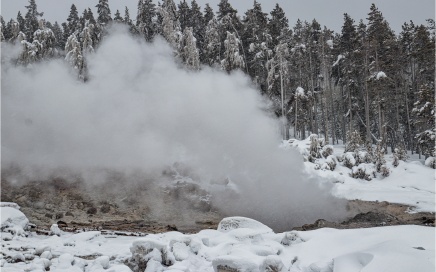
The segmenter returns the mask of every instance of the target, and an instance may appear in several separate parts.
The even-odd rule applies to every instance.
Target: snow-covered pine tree
[[[26,6],[27,12],[25,16],[24,24],[20,23],[19,21],[21,30],[25,33],[28,38],[28,42],[32,42],[34,32],[39,29],[39,17],[43,16],[43,12],[38,12],[37,7],[35,0],[29,0],[29,4],[30,5]]]
[[[132,25],[132,20],[130,18],[130,14],[129,10],[127,6],[125,6],[124,18],[123,19],[124,23],[125,23],[130,26]]]
[[[120,13],[118,9],[117,9],[114,15],[114,16],[113,20],[118,23],[123,23],[123,18],[122,18]]]
[[[279,5],[280,4],[276,4],[275,8],[270,12],[270,18],[268,22],[268,31],[272,38],[272,47],[275,48],[278,44],[280,40],[289,38],[290,34],[291,34],[289,28],[288,19],[287,19],[283,10]]]
[[[177,17],[180,23],[181,31],[184,32],[184,28],[192,26],[189,21],[190,21],[189,15],[190,9],[190,8],[186,0],[181,0],[179,4],[178,5]]]
[[[68,39],[66,43],[65,50],[65,52],[67,52],[65,59],[73,68],[77,73],[78,78],[81,80],[85,80],[85,71],[84,60],[80,44],[75,34],[72,34]]]
[[[227,32],[227,36],[225,41],[224,42],[225,51],[224,52],[223,58],[221,61],[221,65],[222,69],[228,72],[230,72],[233,70],[238,69],[242,69],[246,66],[245,65],[244,59],[240,52],[241,41],[238,39],[234,33]]]
[[[156,10],[155,5],[152,0],[138,0],[138,9],[136,23],[136,27],[140,34],[144,37],[146,41],[152,41],[157,31],[155,23],[156,14]]]
[[[43,20],[42,18],[39,23],[39,29],[35,31],[35,32],[33,36],[33,40],[35,43],[35,48],[37,43],[39,48],[39,49],[37,53],[37,59],[39,60],[51,58],[51,57],[55,56],[56,52],[55,45],[56,47],[56,38],[53,32],[50,28],[46,27],[44,18]]]
[[[347,139],[346,143],[345,152],[352,152],[356,153],[357,152],[362,148],[363,144],[360,134],[358,131],[354,130],[355,131],[348,131],[347,134]]]
[[[162,33],[163,37],[167,40],[171,47],[173,48],[176,55],[179,53],[179,49],[180,42],[182,35],[179,20],[178,22],[176,8],[174,2],[171,0],[165,0],[162,5],[159,9],[159,13],[162,18]]]
[[[80,36],[82,43],[82,56],[83,56],[89,53],[93,53],[94,51],[94,46],[95,42],[93,40],[93,34],[95,26],[91,23],[88,21],[86,21],[85,26],[81,33],[80,32]]]
[[[67,36],[69,36],[74,33],[77,35],[81,30],[81,28],[79,22],[80,21],[77,9],[75,5],[73,3],[71,6],[69,15],[67,19],[68,32],[64,34]],[[85,18],[82,20],[86,20]]]
[[[436,131],[434,126],[435,122],[435,103],[434,88],[434,84],[429,83],[427,84],[423,84],[419,89],[417,96],[417,100],[414,104],[414,108],[412,110],[412,114],[414,117],[414,125],[418,132],[415,137],[421,152],[427,157],[432,155],[435,149]]]
[[[192,0],[188,18],[189,18],[188,25],[193,28],[193,34],[194,36],[197,40],[197,47],[199,51],[200,58],[200,62],[205,62],[205,35],[207,23],[204,18],[200,7],[197,3],[196,0]]]
[[[1,42],[5,41],[5,36],[4,34],[6,30],[6,24],[2,16],[0,16],[0,40]]]
[[[204,62],[210,66],[212,66],[220,62],[221,43],[219,34],[218,30],[219,28],[219,24],[216,18],[212,17],[212,18],[207,25],[206,29],[205,38],[204,61]]]
[[[267,14],[263,12],[260,3],[254,0],[254,6],[245,13],[245,17],[243,20],[244,28],[241,37],[244,48],[248,73],[256,84],[260,87],[262,93],[265,93],[267,89],[267,84],[266,84],[268,72],[265,65],[270,57],[271,59],[273,51],[268,47],[272,44],[272,39],[268,32],[267,23]]]
[[[55,48],[59,50],[59,49],[63,50],[65,48],[65,44],[62,43],[63,39],[63,33],[61,28],[57,21],[56,20],[52,27],[52,30],[54,34],[56,42],[55,43]]]
[[[97,21],[100,25],[105,26],[111,21],[112,21],[111,14],[111,12],[109,6],[108,0],[99,0],[99,3],[96,5],[98,14]]]
[[[186,27],[183,33],[183,36],[181,42],[181,47],[180,56],[182,60],[190,70],[198,70],[200,69],[200,65],[199,52],[196,46],[196,40],[194,36],[193,37],[193,32],[192,27]]]
[[[205,24],[208,24],[210,21],[211,20],[215,17],[214,11],[213,10],[208,3],[205,5],[204,12],[204,20]]]
[[[386,165],[386,161],[384,157],[385,155],[385,147],[384,149],[385,144],[383,140],[379,139],[377,143],[373,156],[374,161],[372,162],[375,164],[376,170],[378,173],[382,173],[380,174],[385,177],[389,176],[390,172],[389,168]]]
[[[286,91],[289,85],[289,71],[288,62],[289,54],[288,45],[284,39],[274,48],[275,53],[273,57],[267,61],[266,66],[268,72],[267,81],[267,93],[273,102],[276,110],[276,114],[282,117],[282,127],[283,139],[289,138],[288,128],[287,123],[286,109],[287,102]]]

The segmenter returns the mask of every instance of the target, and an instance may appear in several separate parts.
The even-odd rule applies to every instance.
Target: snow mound
[[[17,236],[17,235],[24,236],[29,223],[29,221],[25,215],[19,210],[19,206],[17,204],[8,202],[2,202],[2,205],[0,206],[1,222],[1,232],[8,232],[12,233]]]
[[[255,220],[249,218],[243,217],[228,217],[223,219],[222,219],[218,226],[218,231],[223,232],[228,232],[235,229],[246,228],[266,233],[272,232],[272,229],[265,225]]]

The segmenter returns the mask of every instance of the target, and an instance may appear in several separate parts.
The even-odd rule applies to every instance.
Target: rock
[[[50,235],[55,235],[59,236],[61,235],[61,231],[58,226],[57,224],[53,224],[50,228]]]

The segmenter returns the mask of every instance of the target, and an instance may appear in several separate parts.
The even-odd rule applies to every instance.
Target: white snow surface
[[[332,194],[338,197],[353,200],[357,199],[367,201],[387,201],[393,203],[404,204],[412,206],[410,212],[435,212],[435,170],[426,166],[420,161],[413,158],[406,161],[400,161],[398,167],[394,167],[392,164],[393,159],[392,154],[385,155],[386,163],[390,170],[390,174],[387,178],[378,175],[370,181],[352,178],[350,174],[353,170],[346,167],[338,163],[334,171],[326,170],[317,170],[314,163],[305,162],[306,170],[308,174],[320,177],[321,182],[333,183]],[[283,148],[295,148],[304,156],[308,156],[308,149],[310,145],[310,139],[304,140],[291,140],[284,143]],[[344,146],[334,145],[334,156],[338,157],[343,156],[344,152]],[[371,172],[370,166],[365,164],[360,164],[360,167]],[[319,159],[321,166],[325,159]],[[351,155],[345,153],[351,159]]]
[[[235,223],[232,229],[224,232],[219,230],[203,230],[196,234],[183,234],[179,232],[170,232],[158,234],[150,234],[143,238],[123,236],[111,236],[105,237],[98,232],[82,233],[77,234],[63,233],[60,237],[31,234],[26,237],[18,237],[10,241],[2,241],[5,245],[2,249],[2,271],[44,271],[47,266],[52,271],[133,271],[123,263],[130,263],[134,267],[136,261],[140,259],[148,264],[145,271],[197,271],[212,272],[225,267],[242,271],[292,271],[296,272],[319,271],[351,272],[355,271],[376,272],[381,271],[404,272],[415,271],[426,272],[434,271],[435,261],[434,228],[422,226],[395,226],[360,229],[340,230],[327,228],[310,231],[292,231],[283,233],[265,232],[265,225],[252,219],[240,217],[236,218],[226,218],[221,222],[241,222],[240,229]],[[75,243],[74,247],[69,243],[72,239]],[[12,258],[19,262],[12,263]]]

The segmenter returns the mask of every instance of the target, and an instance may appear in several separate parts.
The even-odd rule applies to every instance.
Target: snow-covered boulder
[[[17,204],[9,202],[1,202],[0,208],[1,218],[1,232],[9,232],[15,235],[25,236],[25,231],[28,227],[29,221],[25,215],[18,209],[20,208]]]
[[[50,233],[51,235],[55,235],[59,236],[61,235],[61,231],[57,224],[52,224],[52,226],[50,228]]]
[[[235,229],[246,228],[253,230],[255,230],[261,233],[268,233],[273,232],[272,229],[260,222],[256,221],[256,220],[244,217],[229,217],[222,219],[218,226],[217,230],[221,232],[228,232]]]

